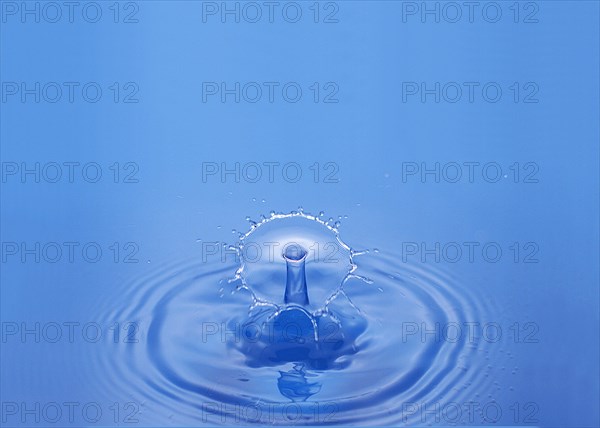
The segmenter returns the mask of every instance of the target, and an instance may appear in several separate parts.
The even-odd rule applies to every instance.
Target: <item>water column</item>
[[[303,306],[308,305],[309,301],[307,289],[305,270],[305,263],[308,252],[299,245],[294,244],[288,245],[283,254],[287,267],[287,276],[284,299],[285,304],[297,304]]]

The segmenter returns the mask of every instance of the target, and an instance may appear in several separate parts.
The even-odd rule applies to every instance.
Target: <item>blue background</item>
[[[114,23],[110,2],[102,3],[103,16],[99,23],[88,23],[77,15],[74,23],[23,22],[17,14],[1,22],[1,82],[98,82],[104,90],[100,102],[47,102],[10,96],[1,102],[1,157],[3,163],[96,162],[102,166],[103,177],[97,184],[84,181],[50,183],[12,175],[2,181],[1,222],[2,242],[99,242],[105,252],[100,263],[61,260],[57,263],[21,262],[18,255],[1,260],[1,317],[3,322],[93,321],[88,316],[98,299],[117,292],[125,281],[143,274],[164,261],[201,256],[198,239],[232,241],[231,229],[247,229],[245,217],[298,208],[343,217],[342,237],[357,247],[376,247],[400,254],[403,242],[500,242],[505,253],[499,263],[458,261],[449,269],[501,309],[505,323],[533,321],[539,326],[538,344],[511,344],[520,374],[497,373],[498,381],[510,382],[512,401],[538,403],[541,426],[599,426],[599,391],[598,196],[599,162],[599,6],[597,1],[538,1],[537,23],[514,22],[510,2],[501,2],[504,17],[494,25],[476,15],[475,22],[439,23],[411,15],[403,22],[401,1],[338,1],[337,23],[314,23],[308,3],[303,3],[303,19],[292,25],[277,15],[274,23],[222,22],[217,15],[202,21],[202,2],[188,1],[138,1],[137,23]],[[70,345],[8,341],[1,346],[1,401],[94,400],[94,382],[78,380],[78,369],[84,365]],[[299,82],[304,94],[298,103],[285,102],[278,93],[274,102],[221,102],[218,96],[202,100],[202,82]],[[478,91],[474,102],[451,103],[413,96],[403,103],[402,82],[498,82],[505,91],[499,103],[485,102]],[[478,176],[473,183],[402,177],[402,163],[497,162],[509,177],[492,184]],[[256,183],[202,176],[202,163],[296,162],[302,166],[303,177],[295,184],[276,174],[273,184],[264,178]],[[137,244],[139,263],[114,263],[108,247],[114,242]],[[513,242],[537,244],[537,263],[514,263],[508,248]],[[139,167],[136,183],[114,183],[110,164],[133,162]],[[136,82],[138,103],[113,102],[109,85]],[[513,102],[509,85],[536,82],[538,103]],[[313,102],[309,86],[336,82],[338,103]],[[311,164],[333,162],[338,166],[337,183],[314,182]],[[509,165],[535,162],[537,183],[513,182]]]

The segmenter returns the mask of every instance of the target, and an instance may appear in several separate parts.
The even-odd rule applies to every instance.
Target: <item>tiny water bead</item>
[[[125,346],[87,347],[83,351],[91,366],[115,374],[100,380],[91,376],[102,398],[130,401],[131,397],[146,400],[145,414],[154,425],[168,424],[175,413],[178,425],[266,425],[349,425],[401,425],[421,424],[421,413],[404,412],[401,403],[428,403],[432,405],[471,401],[474,395],[496,394],[497,388],[485,365],[518,369],[503,359],[502,341],[470,343],[466,334],[452,341],[433,340],[429,331],[437,325],[463,325],[497,316],[488,299],[478,298],[449,273],[429,265],[401,263],[401,256],[384,251],[360,251],[343,242],[338,229],[324,214],[315,216],[300,210],[290,213],[273,213],[253,223],[245,233],[236,231],[237,243],[225,246],[240,257],[202,261],[195,258],[165,265],[153,263],[146,275],[123,285],[123,293],[98,304],[95,319],[108,325],[115,320],[133,320],[139,325],[139,342]],[[417,328],[418,334],[406,334],[408,327]],[[294,414],[285,414],[293,404]]]

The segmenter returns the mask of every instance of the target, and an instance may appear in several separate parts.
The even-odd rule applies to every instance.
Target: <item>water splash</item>
[[[368,278],[355,274],[358,267],[354,258],[369,251],[355,251],[340,239],[338,222],[320,220],[324,213],[317,217],[300,210],[286,214],[277,214],[272,212],[269,218],[263,217],[258,223],[249,219],[251,226],[248,232],[240,235],[239,243],[234,247],[239,255],[240,266],[231,282],[238,284],[233,292],[245,291],[250,294],[252,300],[246,317],[235,316],[229,323],[230,328],[236,328],[239,324],[245,333],[241,342],[230,340],[230,345],[246,356],[246,362],[250,367],[275,366],[291,362],[304,364],[308,368],[321,369],[340,369],[348,366],[350,360],[339,361],[340,357],[354,354],[360,350],[355,341],[366,329],[368,324],[362,313],[344,291],[344,285],[351,278],[357,278],[367,284],[372,282]],[[348,304],[333,309],[333,303],[340,297],[345,297]],[[256,249],[270,248],[266,254],[259,253]],[[255,249],[251,254],[247,252],[248,247]],[[307,282],[307,269],[311,280]]]
[[[305,251],[305,264],[319,266],[309,274],[319,286],[310,289],[314,297],[311,309],[315,316],[327,311],[328,305],[339,296],[346,297],[343,291],[344,284],[350,279],[356,278],[368,284],[372,282],[369,278],[356,273],[358,266],[355,260],[359,256],[368,254],[369,250],[354,250],[341,239],[339,231],[340,223],[330,218],[326,222],[322,211],[316,216],[304,211],[301,207],[296,211],[285,213],[278,213],[271,211],[269,217],[263,216],[257,221],[247,218],[251,227],[246,233],[237,232],[239,239],[237,243],[227,246],[228,250],[235,252],[240,263],[239,267],[229,282],[237,285],[234,292],[244,290],[251,294],[252,302],[250,310],[257,306],[268,306],[277,308],[281,306],[279,287],[273,285],[286,283],[281,278],[286,261],[283,253]]]

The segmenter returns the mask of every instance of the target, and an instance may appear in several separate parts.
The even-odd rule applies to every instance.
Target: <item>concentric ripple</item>
[[[144,401],[144,423],[161,425],[176,424],[243,424],[306,425],[353,424],[370,425],[423,423],[414,407],[426,403],[466,402],[492,390],[486,368],[493,347],[502,345],[466,333],[466,326],[495,318],[484,300],[469,293],[449,274],[430,266],[402,263],[391,253],[371,252],[360,255],[359,276],[353,258],[350,263],[349,275],[342,275],[344,298],[329,299],[325,296],[339,296],[339,283],[326,291],[322,305],[315,300],[314,313],[328,311],[353,320],[358,313],[365,325],[352,343],[353,352],[340,352],[331,366],[313,367],[305,361],[283,361],[267,365],[249,364],[248,356],[240,350],[245,334],[243,323],[231,323],[250,312],[270,307],[268,297],[258,297],[246,280],[241,285],[229,281],[233,273],[239,273],[239,264],[234,260],[216,259],[208,263],[193,260],[167,265],[123,287],[126,292],[99,305],[99,317],[107,323],[125,320],[135,322],[139,327],[138,342],[117,348],[110,346],[97,348],[91,356],[91,367],[100,367],[109,374],[96,386],[109,396],[122,395]],[[255,278],[274,278],[259,272]],[[228,285],[239,292],[227,293]],[[349,320],[340,319],[341,327]]]

